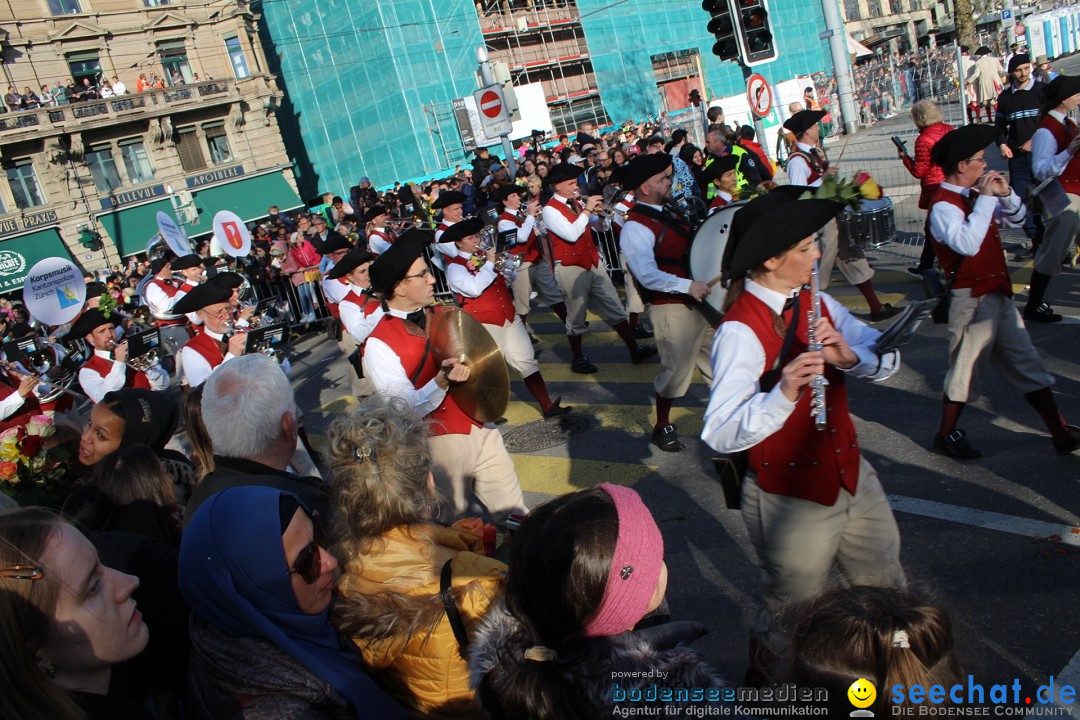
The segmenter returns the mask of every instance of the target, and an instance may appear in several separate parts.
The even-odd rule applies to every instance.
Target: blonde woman
[[[417,717],[480,718],[480,708],[469,685],[468,669],[448,611],[459,615],[466,645],[474,627],[486,613],[507,566],[482,554],[482,538],[465,531],[440,525],[432,517],[439,504],[433,481],[427,425],[401,400],[371,396],[351,415],[335,419],[327,434],[336,515],[332,529],[337,542],[332,549],[343,567],[332,619],[340,633],[352,637],[377,682]],[[449,611],[440,598],[441,578],[448,579],[454,603]]]

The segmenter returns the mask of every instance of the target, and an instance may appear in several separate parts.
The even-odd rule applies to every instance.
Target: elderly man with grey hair
[[[294,493],[302,499],[307,507],[317,511],[325,518],[330,517],[327,489],[320,478],[300,476],[291,471],[290,464],[297,447],[300,413],[290,384],[278,363],[261,353],[237,357],[215,369],[206,381],[201,406],[204,424],[213,446],[215,469],[204,478],[187,503],[184,516],[185,525],[202,503],[213,494],[234,486],[267,486]]]

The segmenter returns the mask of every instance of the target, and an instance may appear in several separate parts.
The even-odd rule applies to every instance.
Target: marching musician
[[[704,169],[701,176],[701,182],[712,186],[715,192],[715,196],[709,206],[710,214],[715,211],[734,202],[734,197],[738,190],[738,184],[737,167],[739,159],[737,155],[726,155],[717,158]]]
[[[456,358],[447,358],[438,366],[431,354],[427,326],[434,313],[429,308],[434,302],[434,278],[422,254],[430,236],[419,230],[408,230],[370,266],[371,287],[382,296],[386,313],[375,327],[364,346],[363,368],[379,394],[404,398],[420,415],[430,419],[431,433],[432,470],[438,488],[450,502],[451,515],[463,516],[473,495],[497,521],[501,522],[508,514],[526,512],[523,495],[516,471],[498,430],[485,427],[467,415],[447,391],[452,383],[468,381],[471,370]]]
[[[531,296],[534,288],[544,304],[548,305],[564,324],[566,320],[566,306],[551,269],[543,256],[536,226],[540,211],[538,203],[532,200],[522,209],[522,196],[525,190],[518,185],[510,184],[497,190],[491,199],[499,205],[500,211],[497,226],[498,233],[515,231],[515,241],[506,251],[521,258],[521,263],[512,287],[515,310],[523,322],[527,322],[527,315],[531,308]]]
[[[459,191],[442,191],[431,206],[431,210],[441,210],[442,214],[435,233],[435,242],[440,244],[442,235],[453,224],[462,220],[464,216],[463,205],[467,198],[465,194]]]
[[[383,315],[384,311],[381,303],[370,291],[370,267],[373,258],[367,248],[359,247],[350,251],[336,264],[327,277],[335,281],[344,280],[347,284],[348,291],[339,304],[340,319],[343,327],[342,341],[343,351],[356,371],[350,374],[350,383],[353,396],[365,397],[375,392],[370,379],[363,377],[359,363],[359,350]]]
[[[945,378],[941,424],[932,444],[932,451],[957,459],[974,459],[982,455],[956,426],[967,402],[978,396],[978,372],[988,360],[1024,397],[1045,422],[1057,453],[1068,454],[1080,448],[1080,429],[1065,423],[1050,387],[1054,381],[1033,346],[1024,323],[1012,299],[1012,285],[997,226],[1022,227],[1026,213],[1023,203],[1000,174],[986,171],[985,148],[995,140],[996,129],[989,125],[969,125],[948,132],[932,149],[932,158],[944,169],[945,179],[932,197],[926,232],[933,245],[939,263],[952,280],[948,319],[949,339],[949,368]],[[1043,248],[1051,233],[1048,226]]]
[[[150,366],[144,371],[135,369],[126,364],[128,359],[128,346],[126,341],[117,342],[116,328],[122,321],[121,316],[114,310],[107,314],[96,308],[88,308],[75,320],[64,340],[70,341],[82,338],[93,348],[93,354],[78,372],[78,380],[85,394],[95,403],[100,402],[106,393],[126,387],[134,387],[152,390],[162,390],[169,387],[170,379],[167,371],[159,365]]]
[[[703,314],[691,305],[691,301],[700,302],[710,293],[709,285],[691,279],[688,260],[692,236],[691,229],[663,208],[671,200],[672,156],[667,153],[639,155],[622,170],[623,186],[634,189],[636,201],[628,214],[620,236],[620,245],[634,279],[645,289],[652,307],[651,318],[662,368],[654,381],[656,397],[656,421],[652,433],[652,443],[665,452],[678,452],[685,447],[669,417],[674,400],[686,394],[696,366],[708,382],[712,379],[708,354],[714,331]]]
[[[606,322],[617,332],[628,348],[631,362],[638,364],[656,355],[656,349],[649,345],[639,345],[629,324],[628,317],[609,276],[600,263],[600,257],[590,227],[592,217],[602,205],[602,196],[590,196],[582,207],[578,200],[578,178],[582,168],[566,163],[553,166],[545,179],[555,192],[542,210],[542,220],[551,238],[556,279],[562,292],[567,308],[566,330],[573,357],[571,371],[582,374],[596,373],[597,369],[583,353],[581,336],[586,330],[585,318],[590,298]]]
[[[202,257],[196,254],[189,254],[175,259],[170,264],[173,272],[179,272],[183,279],[174,298],[175,303],[181,298],[205,280],[205,270]],[[194,325],[198,325],[202,322],[195,313],[189,313],[186,318]]]
[[[639,323],[639,316],[646,312],[646,307],[635,283],[632,281],[624,253],[620,249],[619,258],[624,280],[625,305],[628,315],[628,321],[636,339],[645,339],[653,337],[653,333],[644,322]],[[621,181],[622,168],[617,168],[610,173],[608,185],[623,191],[621,198],[613,205],[611,221],[613,234],[618,245],[621,231],[627,220],[628,214],[636,202],[633,189],[623,189]]]
[[[367,232],[368,249],[373,257],[377,257],[387,250],[394,241],[395,237],[394,233],[386,228],[389,215],[387,209],[381,205],[376,205],[365,212],[363,219]]]
[[[871,322],[876,322],[890,318],[898,313],[899,309],[880,302],[872,283],[874,272],[860,250],[840,245],[838,226],[834,221],[826,224],[821,233],[820,285],[823,290],[828,287],[834,263],[847,281],[859,289],[869,305]],[[792,132],[797,140],[795,146],[791,149],[786,168],[790,185],[816,187],[820,186],[825,175],[835,175],[838,170],[836,165],[830,165],[824,150],[820,146],[820,121],[826,113],[819,110],[803,110],[793,115],[784,123],[784,127]]]
[[[846,376],[883,380],[899,369],[899,353],[894,351],[878,356],[871,347],[881,334],[858,320],[828,294],[820,293],[820,317],[814,322],[815,296],[805,289],[820,253],[813,235],[842,209],[841,203],[819,199],[796,200],[792,194],[775,191],[754,199],[734,214],[722,269],[730,284],[725,300],[725,316],[717,331],[712,350],[713,380],[701,438],[719,453],[745,453],[747,472],[741,488],[742,514],[764,574],[763,606],[751,635],[751,678],[768,680],[791,635],[780,614],[792,604],[812,598],[824,589],[832,566],[837,561],[852,584],[898,586],[905,580],[899,559],[900,533],[874,468],[862,457],[847,401]],[[828,411],[821,431],[811,412],[812,400],[820,400]],[[823,388],[811,386],[817,375],[829,381]],[[822,351],[809,351],[811,342],[821,343]]]
[[[1080,232],[1080,161],[1075,159],[1080,146],[1075,122],[1066,116],[1080,106],[1080,78],[1060,75],[1046,87],[1041,120],[1031,139],[1031,164],[1035,181],[1041,181],[1049,177],[1056,177],[1060,190],[1066,194],[1061,203],[1066,206],[1052,216],[1044,217],[1044,233],[1035,255],[1027,303],[1022,315],[1026,322],[1046,323],[1059,321],[1063,318],[1044,302],[1045,293],[1052,279],[1061,273],[1062,263],[1075,248],[1075,243]]]
[[[339,310],[338,305],[348,291],[348,282],[340,278],[329,278],[328,274],[333,268],[353,247],[352,243],[339,234],[328,240],[324,245],[322,266],[324,270],[324,275],[322,281],[322,289],[324,301],[330,314],[334,318],[339,318]]]
[[[233,307],[230,302],[233,292],[227,287],[208,281],[194,289],[176,304],[176,312],[196,312],[203,323],[195,335],[183,347],[180,352],[182,366],[184,371],[184,384],[191,388],[201,385],[216,367],[233,358],[244,354],[246,339],[245,332],[234,332]]]
[[[155,258],[151,263],[152,278],[145,287],[145,300],[157,325],[161,330],[162,343],[167,353],[178,356],[178,351],[189,338],[183,313],[177,313],[173,307],[179,299],[179,285],[173,280],[172,262],[175,256],[170,253],[166,256]],[[176,372],[181,372],[179,363]],[[170,318],[171,314],[178,317]]]
[[[473,218],[455,224],[443,234],[444,242],[455,244],[458,253],[448,260],[446,274],[448,286],[455,293],[459,305],[486,328],[502,351],[508,365],[520,373],[529,392],[538,403],[545,420],[566,415],[572,409],[560,405],[561,398],[550,399],[546,384],[540,371],[528,333],[521,318],[515,311],[514,303],[505,278],[495,267],[496,251],[494,247],[479,252],[480,232],[485,227],[481,220]]]

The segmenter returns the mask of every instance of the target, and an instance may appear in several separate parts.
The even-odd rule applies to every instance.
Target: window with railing
[[[91,148],[85,155],[85,160],[90,170],[95,186],[99,192],[105,193],[118,189],[122,183],[110,145],[105,145]]]
[[[178,128],[174,142],[184,171],[189,173],[205,169],[207,165],[200,146],[200,142],[195,127]]]
[[[170,86],[184,85],[193,81],[193,74],[187,56],[183,41],[169,41],[161,43],[157,46],[164,71],[166,83]]]
[[[4,166],[7,178],[15,204],[18,209],[27,209],[45,205],[45,195],[36,175],[31,159],[21,159]]]
[[[79,0],[48,0],[48,7],[51,15],[55,16],[71,14],[77,14],[82,12],[80,5]]]
[[[239,38],[236,36],[225,37],[225,44],[227,52],[229,56],[234,75],[238,79],[247,78],[250,74]]]
[[[155,179],[154,171],[144,144],[141,139],[123,141],[119,143],[122,158],[129,182],[134,185],[146,183]]]
[[[203,126],[212,164],[217,165],[225,164],[232,161],[233,157],[226,132],[223,121],[215,124]]]
[[[85,88],[84,79],[89,80],[89,86],[95,89],[91,98],[84,97],[79,99],[95,99],[97,95],[97,85],[101,75],[101,68],[98,51],[89,51],[87,52],[73,53],[66,56],[71,78],[74,79],[76,87],[82,92]]]

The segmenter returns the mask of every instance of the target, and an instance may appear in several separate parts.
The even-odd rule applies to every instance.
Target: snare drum
[[[890,198],[884,197],[877,200],[863,200],[858,210],[850,207],[844,210],[837,218],[841,248],[845,242],[849,248],[856,248],[861,250],[878,248],[893,241],[895,237],[895,218],[893,204]]]

